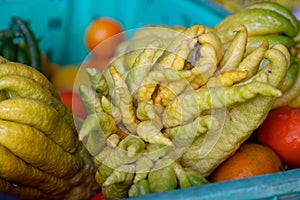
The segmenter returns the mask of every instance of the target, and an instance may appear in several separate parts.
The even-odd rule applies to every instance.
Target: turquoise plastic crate
[[[88,53],[84,45],[83,36],[86,28],[93,18],[105,16],[114,18],[119,21],[123,26],[126,31],[142,27],[149,24],[179,25],[186,26],[190,26],[196,23],[208,26],[213,26],[229,13],[219,8],[213,7],[207,1],[199,0],[185,0],[181,1],[165,0],[93,0],[21,0],[0,0],[0,6],[1,10],[0,27],[2,29],[9,27],[10,19],[14,14],[26,20],[27,20],[35,34],[40,40],[40,46],[42,51],[54,62],[62,65],[69,64],[77,64],[82,62],[86,57]]]
[[[64,61],[62,52],[67,46],[66,39],[70,28],[68,23],[65,23],[70,20],[69,17],[70,11],[72,7],[71,1],[61,1],[49,0],[45,1],[33,0],[30,1],[26,0],[0,0],[0,8],[2,13],[0,20],[0,29],[6,29],[10,27],[11,19],[12,16],[16,16],[20,17],[24,20],[26,20],[37,38],[39,39],[39,45],[42,51],[48,54],[56,62],[61,62],[63,59]]]
[[[193,187],[185,189],[181,189],[173,190],[168,192],[152,194],[141,197],[135,198],[129,198],[135,200],[152,200],[154,199],[165,200],[231,200],[300,200],[300,168],[292,170],[259,176],[237,180],[215,183],[208,184],[200,186]]]
[[[41,50],[49,56],[52,61],[62,65],[81,63],[86,57],[88,53],[84,46],[83,36],[85,29],[93,18],[104,16],[111,17],[121,22],[125,30],[130,30],[142,27],[149,24],[164,25],[179,25],[188,27],[194,24],[202,24],[206,26],[213,26],[230,13],[205,0],[183,0],[179,1],[167,0],[73,0],[0,0],[1,15],[0,22],[0,29],[4,29],[8,28],[12,16],[16,15],[28,21],[35,34],[40,40],[40,44]],[[283,199],[300,199],[300,169],[296,169],[283,172],[239,180],[219,183],[214,183],[201,186],[175,190],[167,192],[154,194],[132,199],[159,199],[163,200],[176,199],[187,199],[191,200],[196,199],[255,199],[270,200]]]

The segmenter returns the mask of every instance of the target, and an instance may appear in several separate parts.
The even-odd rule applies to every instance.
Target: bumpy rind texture
[[[0,192],[15,195],[21,199],[88,199],[99,192],[100,188],[95,179],[96,167],[93,158],[83,145],[79,140],[77,131],[72,113],[61,101],[55,88],[45,76],[32,67],[22,64],[9,61],[0,56],[0,92],[1,96],[0,107],[0,158],[1,162],[0,167]]]
[[[88,117],[83,123],[79,136],[98,164],[96,179],[107,199],[131,197],[180,188],[184,188],[208,183],[206,177],[221,163],[234,153],[262,122],[278,100],[296,84],[298,69],[290,51],[293,38],[298,32],[298,25],[290,12],[275,3],[263,3],[243,10],[230,16],[211,28],[199,24],[187,28],[159,26],[155,27],[146,27],[138,31],[130,40],[123,43],[105,71],[101,73],[95,69],[87,69],[92,86],[80,85],[80,92],[88,112]]]

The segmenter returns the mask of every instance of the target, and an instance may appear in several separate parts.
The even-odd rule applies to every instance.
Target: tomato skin
[[[70,91],[59,91],[59,93],[62,103],[64,103],[71,111],[72,109],[72,92]]]
[[[283,162],[291,166],[291,168],[300,167],[300,108],[282,107],[271,111],[270,112],[267,117],[258,129],[257,136],[258,142],[267,146],[274,150],[279,156]]]
[[[117,47],[124,39],[124,37],[122,33],[123,32],[123,28],[119,22],[115,20],[110,18],[106,18],[102,17],[102,18],[93,19],[86,29],[85,33],[84,38],[85,45],[88,51],[95,57],[112,57]]]
[[[99,193],[94,196],[93,196],[91,200],[105,200],[104,196],[103,195],[101,191],[100,193]]]
[[[82,119],[85,119],[87,115],[87,113],[85,109],[84,104],[81,98],[80,94],[67,90],[63,90],[65,91],[59,91],[59,93],[62,103],[63,103],[72,111],[73,115]]]

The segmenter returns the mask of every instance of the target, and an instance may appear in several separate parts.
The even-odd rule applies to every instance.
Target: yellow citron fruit
[[[82,84],[88,84],[89,86],[89,81],[88,76],[85,70],[80,68],[79,65],[66,65],[68,66],[61,67],[52,77],[51,81],[56,89],[59,91],[68,90],[78,90],[79,85]]]

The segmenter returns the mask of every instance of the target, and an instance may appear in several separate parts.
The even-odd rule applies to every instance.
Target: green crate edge
[[[255,199],[265,200],[282,199],[300,199],[300,169],[294,169],[272,174],[262,175],[249,178],[216,183],[212,183],[184,189],[178,189],[162,193],[158,193],[129,199],[133,200],[154,200],[152,199],[168,200],[172,199],[173,200],[207,200],[228,199],[232,200]]]

